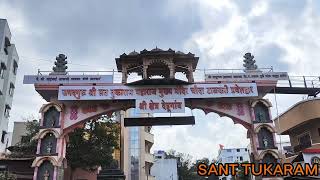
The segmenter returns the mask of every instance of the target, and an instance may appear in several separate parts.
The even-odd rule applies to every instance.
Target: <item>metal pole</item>
[[[289,76],[288,75],[289,86],[292,87],[292,84]]]

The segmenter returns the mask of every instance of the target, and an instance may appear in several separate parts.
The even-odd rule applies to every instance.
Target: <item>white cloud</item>
[[[280,12],[274,11],[277,4],[266,1],[256,1],[252,6],[251,10],[247,13],[240,12],[240,8],[232,1],[199,1],[201,11],[201,30],[193,34],[190,39],[185,42],[185,49],[192,49],[200,53],[196,55],[201,56],[202,66],[213,68],[239,68],[242,64],[241,60],[244,53],[248,51],[252,52],[256,56],[268,62],[262,62],[257,59],[257,63],[266,64],[270,63],[268,67],[273,66],[282,65],[282,67],[274,67],[278,70],[288,70],[290,74],[319,75],[320,61],[320,54],[316,51],[320,49],[320,37],[318,32],[320,25],[320,15],[313,9],[313,5],[310,0],[305,7],[301,7],[302,12],[300,16],[294,12],[295,19],[290,15],[291,10],[284,12]],[[200,116],[197,114],[196,118],[202,120],[196,122],[195,128],[196,133],[191,132],[191,127],[180,127],[175,130],[163,128],[155,130],[156,135],[161,136],[166,133],[171,142],[175,142],[174,144],[166,143],[166,138],[162,138],[156,136],[155,147],[168,147],[167,145],[183,152],[192,154],[198,158],[205,157],[216,157],[218,150],[218,144],[223,144],[227,147],[244,147],[250,142],[246,138],[246,130],[240,125],[234,125],[230,119],[220,118],[215,115]],[[272,113],[274,118],[277,114],[277,107],[280,113],[285,111],[288,107],[303,99],[301,95],[296,96],[292,95],[278,95],[277,106],[273,95],[267,96],[273,104]],[[188,141],[182,140],[176,136],[175,132],[187,132],[183,134]],[[275,48],[279,48],[281,53],[276,59],[272,59]],[[268,46],[272,47],[270,54],[263,54]],[[206,131],[207,135],[196,134],[202,131]],[[288,141],[288,137],[284,137],[281,141]],[[284,6],[280,8],[285,9],[289,7]],[[224,22],[220,23],[222,18]]]

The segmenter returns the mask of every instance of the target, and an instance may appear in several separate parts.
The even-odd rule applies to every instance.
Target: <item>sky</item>
[[[12,35],[12,42],[16,45],[20,60],[15,92],[10,121],[10,128],[13,121],[22,121],[30,116],[39,117],[38,110],[45,101],[36,93],[32,85],[22,85],[23,76],[27,74],[36,74],[38,69],[45,70],[51,70],[56,55],[63,53],[68,56],[69,70],[105,70],[116,69],[114,59],[124,52],[128,53],[134,50],[139,51],[146,49],[150,50],[156,47],[163,49],[169,48],[185,52],[191,52],[200,57],[198,68],[242,68],[242,57],[246,52],[250,52],[254,55],[259,67],[273,67],[275,71],[287,71],[291,75],[319,75],[320,63],[320,1],[312,0],[177,0],[168,0],[156,1],[150,0],[118,1],[88,1],[82,0],[72,1],[30,0],[26,1],[12,0],[0,0],[0,17],[8,20]],[[212,113],[205,115],[201,110],[186,111],[196,116],[196,125],[192,126],[156,127],[152,130],[156,137],[153,149],[167,150],[172,149],[189,154],[196,158],[207,157],[211,159],[217,156],[219,144],[223,144],[226,148],[239,147],[246,147],[250,141],[246,137],[246,129],[238,124],[234,124],[231,119]],[[286,95],[277,96],[277,106],[275,106],[275,95],[268,95],[267,97],[273,104],[272,111],[273,117],[277,115],[276,108],[281,113],[304,97],[300,96]]]

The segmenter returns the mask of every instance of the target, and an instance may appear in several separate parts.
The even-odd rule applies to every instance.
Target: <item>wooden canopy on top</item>
[[[191,83],[194,81],[193,77],[193,73],[196,69],[199,57],[195,57],[195,55],[190,52],[186,54],[182,52],[171,50],[173,49],[164,50],[156,48],[149,51],[145,49],[139,53],[135,51],[128,54],[123,54],[118,58],[116,58],[116,61],[118,72],[122,72],[122,83],[126,83],[127,81],[128,74],[132,73],[136,73],[141,76],[144,80],[149,79],[153,76],[160,76],[166,79],[175,79],[175,72],[181,72],[185,74],[187,78],[189,83]]]

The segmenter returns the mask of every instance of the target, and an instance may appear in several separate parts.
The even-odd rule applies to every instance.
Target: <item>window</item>
[[[4,143],[5,139],[5,135],[8,133],[6,131],[2,131],[1,142]]]
[[[18,65],[16,61],[14,59],[13,68],[13,72],[15,76],[17,73]]]
[[[255,114],[255,121],[262,123],[260,122],[266,122],[270,121],[269,112],[268,107],[267,107],[261,102],[259,102],[259,104],[258,102],[254,108]]]
[[[7,104],[5,107],[4,115],[5,117],[9,117],[10,113],[11,107]]]
[[[245,149],[246,153],[248,150],[246,147]]]
[[[259,130],[258,134],[259,148],[264,148],[262,149],[271,148],[275,147],[273,136],[273,134],[267,127],[263,127]]]
[[[240,161],[243,161],[243,157],[241,155],[240,157]]]
[[[318,134],[320,137],[320,128],[318,128]]]
[[[8,49],[7,48],[11,45],[10,41],[8,37],[5,37],[4,51],[7,56],[8,54]]]
[[[6,68],[7,70],[5,63],[1,62],[0,69],[0,76],[3,80],[4,79],[4,75]]]
[[[9,94],[11,96],[13,96],[14,91],[15,87],[13,83],[10,83]]]
[[[237,149],[237,152],[240,152],[240,149]]]
[[[309,133],[306,133],[298,137],[299,144],[306,147],[310,147],[312,143],[311,144],[311,139]]]
[[[53,106],[52,106],[44,113],[44,117],[42,125],[45,127],[55,127],[59,125],[59,120],[60,112]]]

